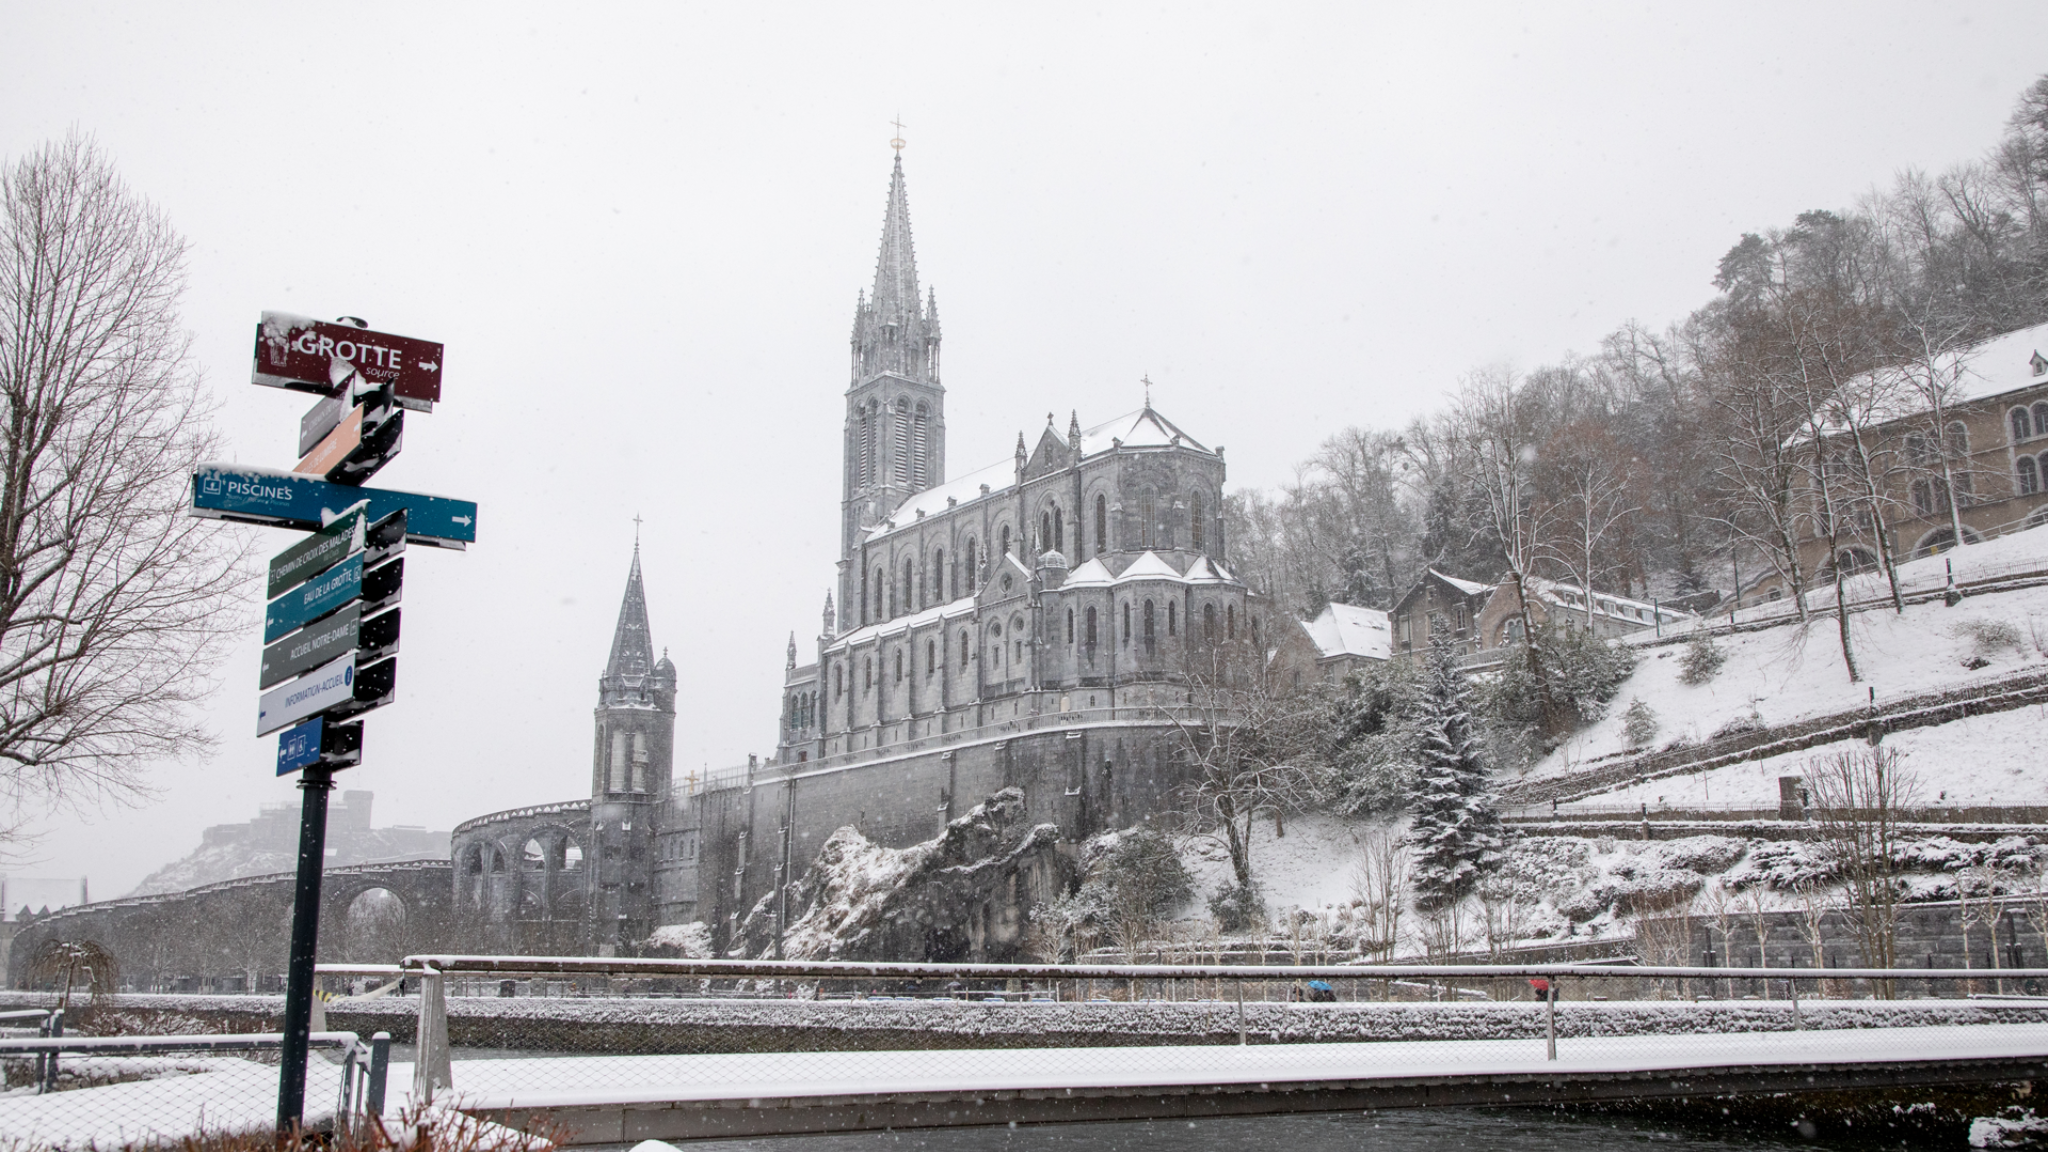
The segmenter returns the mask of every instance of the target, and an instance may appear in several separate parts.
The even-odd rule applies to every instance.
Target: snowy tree
[[[1424,685],[1418,701],[1417,721],[1421,739],[1408,843],[1414,854],[1411,872],[1420,908],[1443,907],[1469,894],[1476,882],[1498,865],[1504,841],[1502,825],[1490,788],[1490,773],[1474,731],[1466,684],[1460,672],[1448,628],[1432,628]]]

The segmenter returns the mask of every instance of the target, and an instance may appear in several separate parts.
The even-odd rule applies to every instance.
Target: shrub
[[[1627,746],[1632,750],[1648,747],[1655,739],[1659,730],[1659,722],[1653,710],[1640,699],[1633,699],[1624,714],[1624,732]]]
[[[1539,653],[1550,696],[1564,714],[1555,718],[1558,727],[1543,733],[1553,740],[1601,717],[1611,699],[1634,668],[1636,652],[1627,646],[1612,645],[1586,630],[1545,625],[1538,628],[1532,644]],[[1531,667],[1529,643],[1512,648],[1498,675],[1478,690],[1479,712],[1486,720],[1516,728],[1544,730],[1543,689]]]
[[[1680,675],[1682,682],[1691,686],[1699,686],[1711,681],[1725,663],[1727,654],[1716,644],[1709,633],[1700,630],[1688,641]]]
[[[1264,905],[1256,887],[1240,886],[1234,883],[1227,883],[1209,899],[1209,908],[1219,927],[1225,932],[1240,933],[1252,931],[1264,921]]]

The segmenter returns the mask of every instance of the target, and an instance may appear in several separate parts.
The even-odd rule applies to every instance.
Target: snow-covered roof
[[[1115,577],[1103,563],[1100,557],[1090,559],[1072,570],[1064,582],[1063,587],[1070,588],[1081,586],[1108,586],[1114,583]]]
[[[1696,614],[1595,591],[1591,595],[1594,615],[1647,628],[1656,625],[1659,613],[1667,624],[1694,619]],[[1575,586],[1536,577],[1527,577],[1524,583],[1531,595],[1551,606],[1579,613],[1586,611],[1587,593]]]
[[[1467,595],[1481,595],[1492,591],[1496,585],[1487,584],[1454,577],[1432,568],[1428,572]]]
[[[878,623],[866,625],[832,638],[825,647],[830,651],[882,637],[894,636],[922,626],[946,619],[972,614],[974,610],[974,597],[966,596],[916,612]]]
[[[1388,615],[1385,611],[1334,603],[1326,604],[1320,615],[1303,625],[1322,657],[1353,656],[1384,660],[1391,657],[1391,635]]]
[[[1146,578],[1179,580],[1183,576],[1155,552],[1147,551],[1142,554],[1117,577],[1119,582]]]
[[[948,509],[948,497],[962,505],[981,497],[981,485],[987,485],[992,496],[1015,488],[1015,463],[1014,456],[910,496],[868,533],[871,540],[914,524],[921,514],[934,516]],[[1084,458],[1111,450],[1119,443],[1126,448],[1141,448],[1178,446],[1206,453],[1212,451],[1149,406],[1104,422],[1081,432],[1081,453]]]
[[[1932,373],[1935,384],[1947,387],[1945,403],[1951,405],[1985,399],[2025,388],[2048,385],[2048,323],[1999,334],[1967,348],[1935,357],[1931,366],[1919,363],[1879,370],[1887,387],[1864,388],[1856,385],[1878,380],[1879,373],[1860,376],[1840,393],[1844,397],[1856,397],[1867,405],[1860,415],[1865,425],[1878,424],[1922,414],[1929,409],[1926,378]],[[1830,411],[1820,422],[1820,435],[1831,435],[1845,428],[1839,412]],[[1802,443],[1813,435],[1804,427],[1786,442]]]

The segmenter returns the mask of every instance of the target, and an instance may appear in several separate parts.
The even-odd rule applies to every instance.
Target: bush
[[[1565,714],[1556,718],[1558,727],[1545,731],[1542,688],[1530,666],[1531,643],[1512,648],[1499,674],[1476,694],[1484,719],[1513,728],[1534,729],[1553,741],[1604,715],[1606,706],[1634,668],[1636,653],[1626,646],[1612,645],[1585,630],[1545,625],[1538,628],[1532,645],[1539,653],[1551,697]]]
[[[1368,667],[1348,678],[1343,688],[1329,699],[1331,740],[1326,781],[1327,800],[1346,816],[1365,816],[1401,812],[1411,788],[1416,751],[1416,733],[1409,715],[1415,692],[1414,661],[1393,660]]]
[[[1639,699],[1633,699],[1624,716],[1624,732],[1628,748],[1634,750],[1648,747],[1657,736],[1660,725],[1654,711]]]
[[[1256,887],[1247,887],[1228,882],[1209,899],[1209,909],[1221,929],[1226,932],[1237,933],[1250,932],[1264,921],[1264,908],[1262,899]]]
[[[1708,632],[1701,631],[1696,633],[1687,644],[1680,675],[1682,682],[1691,686],[1699,686],[1711,681],[1725,663],[1727,655],[1716,643]]]

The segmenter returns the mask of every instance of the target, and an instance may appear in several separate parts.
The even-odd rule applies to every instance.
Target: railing
[[[874,1085],[1020,1085],[1035,1091],[1126,1083],[1198,1085],[1214,1079],[1339,1081],[1430,1072],[1457,1079],[1485,1069],[1540,1073],[1545,1067],[1773,1067],[1948,1059],[2048,1059],[2048,998],[1972,998],[1964,971],[1885,968],[1735,968],[1614,964],[1372,965],[934,964],[419,955],[402,964],[423,978],[416,1099],[439,1093],[493,1116],[610,1101],[752,1099],[881,1091]],[[2007,987],[2048,986],[2048,967],[2002,970]],[[497,994],[471,1000],[445,991],[480,976]]]
[[[272,1034],[14,1038],[0,1039],[0,1068],[7,1091],[0,1095],[0,1129],[22,1149],[108,1148],[177,1141],[194,1136],[268,1131],[275,1122],[281,1034]],[[365,1043],[353,1032],[313,1032],[311,1050],[332,1054],[332,1059],[309,1060],[307,1123],[342,1138],[385,1109],[391,1038],[381,1031]]]

